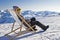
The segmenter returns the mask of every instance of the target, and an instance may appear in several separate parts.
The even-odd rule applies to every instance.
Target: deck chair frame
[[[7,10],[11,13],[14,13],[15,14],[20,17],[22,21],[20,27],[14,30],[13,31],[15,22],[13,24],[11,30],[12,31],[4,35],[8,37],[8,35],[14,32],[19,29],[20,29],[20,33],[21,31],[23,22],[32,30],[34,31],[32,32],[35,32],[33,28],[26,22],[24,18],[23,18],[18,14],[17,14],[14,12],[12,11],[14,10]],[[20,35],[19,32],[14,38]],[[10,40],[14,40],[12,39],[10,38]]]

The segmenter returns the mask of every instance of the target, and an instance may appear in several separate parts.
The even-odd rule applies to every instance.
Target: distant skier
[[[36,25],[43,29],[45,32],[49,27],[49,25],[46,26],[41,23],[34,18],[36,17],[32,17],[30,20],[26,20],[27,23],[30,24],[30,25],[36,32],[37,28],[36,30]],[[21,9],[17,6],[13,6],[13,11],[14,9],[15,13],[17,13],[21,16],[23,17],[24,16],[20,15]],[[29,28],[24,22],[23,24],[28,28]],[[22,21],[19,16],[17,17],[21,20],[19,21]],[[31,28],[30,31],[32,31]]]

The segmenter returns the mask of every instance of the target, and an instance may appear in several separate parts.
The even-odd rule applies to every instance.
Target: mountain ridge
[[[24,10],[26,11],[22,11],[21,14],[26,20],[26,18],[37,17],[51,17],[54,16],[52,17],[59,16],[60,16],[60,13],[56,12],[46,11],[38,11],[38,12],[30,10]],[[14,22],[14,20],[10,13],[6,10],[0,10],[0,23],[10,23]],[[10,22],[10,20],[11,20],[11,21]]]

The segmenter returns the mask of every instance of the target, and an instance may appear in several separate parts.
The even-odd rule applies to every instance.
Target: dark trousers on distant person
[[[45,31],[49,26],[48,25],[46,26],[41,23],[38,21],[36,21],[35,17],[33,17],[29,20],[31,20],[30,23],[31,27],[35,30],[38,30],[35,28],[37,27],[33,25],[35,25],[39,26],[41,28]],[[33,28],[33,26],[34,26],[34,27]]]

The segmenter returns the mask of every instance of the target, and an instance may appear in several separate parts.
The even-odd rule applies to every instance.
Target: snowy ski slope
[[[30,36],[22,38],[21,39],[19,35],[15,40],[60,40],[60,16],[56,16],[54,17],[36,17],[37,20],[46,25],[49,25],[49,29],[46,31],[42,33],[37,34]],[[12,25],[12,23],[8,23],[6,24],[0,24],[0,31],[1,29],[0,34],[0,40],[1,40],[6,33],[10,32]],[[17,22],[15,25],[15,29],[16,28],[19,26]],[[37,26],[36,29],[37,27],[38,31],[43,30]],[[3,40],[5,40],[4,38]],[[24,29],[24,28],[23,27],[23,29]]]

